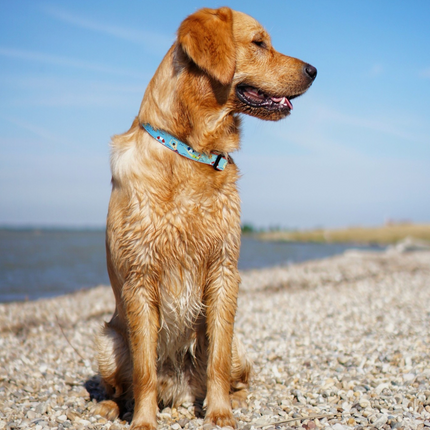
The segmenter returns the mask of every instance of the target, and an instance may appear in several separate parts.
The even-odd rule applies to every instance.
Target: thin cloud
[[[264,132],[270,139],[279,144],[281,148],[290,148],[290,157],[294,155],[295,147],[306,151],[296,156],[305,158],[312,157],[316,154],[323,159],[329,158],[338,159],[353,159],[368,160],[369,154],[359,146],[346,144],[345,135],[334,132],[338,126],[348,126],[352,137],[358,132],[365,132],[373,134],[380,133],[387,135],[381,140],[382,144],[394,137],[415,144],[421,145],[421,148],[426,148],[428,140],[424,131],[415,126],[408,125],[409,119],[403,122],[399,121],[364,117],[341,112],[324,104],[314,101],[305,127],[300,127],[296,124],[286,129],[281,125],[262,125]],[[255,137],[249,136],[247,140],[251,141]],[[326,123],[328,129],[321,125]],[[258,135],[254,139],[259,140]]]
[[[278,129],[275,132],[271,133],[276,140],[285,144],[292,144],[302,148],[310,152],[303,158],[311,158],[318,154],[320,160],[325,158],[334,159],[357,159],[365,157],[362,153],[353,148],[347,146],[333,138],[327,138],[315,132],[310,129],[305,132],[299,133],[286,133]]]
[[[83,61],[78,59],[67,57],[52,55],[40,52],[9,48],[4,47],[0,47],[0,56],[3,56],[16,59],[35,62],[40,62],[57,66],[67,67],[71,67],[85,70],[125,76],[137,78],[142,78],[142,74],[137,73],[122,69],[112,67],[105,65]]]
[[[54,6],[46,6],[42,8],[48,15],[60,21],[82,28],[111,36],[117,38],[142,45],[149,51],[157,54],[164,53],[173,42],[173,33],[171,38],[166,36],[166,35],[152,31],[147,31],[134,29],[127,27],[122,27],[117,25],[101,23],[92,19],[74,14]]]
[[[35,126],[35,125],[22,120],[6,116],[0,115],[0,118],[16,126],[21,129],[23,129],[30,132],[34,135],[38,137],[44,142],[49,142],[57,144],[62,143],[69,145],[72,143],[66,141],[63,137],[56,136],[45,129],[39,126]]]
[[[430,67],[428,68],[427,68],[421,71],[419,75],[420,75],[420,77],[426,78],[430,79]]]
[[[129,107],[136,103],[140,102],[146,86],[142,78],[140,85],[126,85],[114,83],[54,76],[43,77],[37,76],[24,77],[18,76],[1,77],[3,83],[13,90],[9,105],[14,107],[31,106],[66,107],[81,107],[85,108],[92,107]]]
[[[325,105],[320,107],[319,112],[319,118],[323,120],[328,120],[342,124],[366,129],[377,132],[380,132],[390,136],[420,143],[425,143],[426,140],[421,137],[402,130],[395,126],[392,122],[388,123],[381,120],[376,120],[345,114],[341,112],[331,109]]]
[[[84,93],[82,92],[69,92],[58,94],[48,95],[44,95],[37,97],[26,98],[26,97],[12,99],[11,105],[18,107],[23,106],[56,107],[81,107],[85,108],[96,107],[107,108],[105,107],[116,108],[129,108],[133,99],[131,96],[128,97],[124,95],[114,94],[104,94],[97,92]],[[140,101],[141,95],[135,99]]]
[[[378,63],[376,64],[374,64],[370,69],[367,75],[370,77],[374,77],[381,76],[384,72],[384,68],[382,64]]]
[[[145,84],[140,82],[137,84],[126,84],[113,82],[109,80],[105,81],[84,79],[52,75],[44,76],[32,76],[0,75],[0,78],[3,84],[6,84],[11,87],[16,87],[21,89],[40,90],[59,90],[64,92],[64,88],[72,88],[74,92],[76,88],[84,89],[86,93],[90,90],[104,92],[113,92],[133,94],[137,92],[142,92],[145,88]],[[151,77],[151,74],[142,73],[141,77],[145,78],[148,82]]]

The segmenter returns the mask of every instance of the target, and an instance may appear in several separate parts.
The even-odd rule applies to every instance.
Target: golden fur
[[[261,101],[286,96],[290,99],[305,92],[314,78],[304,71],[307,64],[279,53],[272,48],[269,36],[259,23],[247,15],[225,7],[216,10],[202,9],[184,20],[179,28],[177,39],[163,60],[147,88],[138,114],[129,131],[113,138],[111,159],[112,189],[107,222],[107,265],[117,307],[110,322],[105,325],[97,340],[99,370],[110,399],[100,403],[96,411],[112,418],[118,415],[122,402],[135,398],[132,429],[155,429],[157,406],[205,400],[206,422],[223,426],[235,426],[230,397],[245,398],[251,367],[233,330],[240,277],[237,267],[240,244],[240,202],[236,184],[239,174],[236,166],[231,160],[224,171],[183,158],[158,143],[142,128],[141,123],[149,123],[154,128],[166,131],[201,152],[229,153],[239,148],[239,113],[246,113],[263,119],[278,120],[290,114],[286,106],[272,109],[258,105]],[[259,88],[264,96],[252,95],[252,88]],[[242,87],[242,98],[237,94]]]

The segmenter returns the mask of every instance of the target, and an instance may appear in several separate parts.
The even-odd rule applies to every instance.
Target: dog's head
[[[246,14],[223,7],[219,9],[202,9],[186,18],[182,23],[178,31],[178,45],[183,51],[187,59],[210,76],[218,95],[217,99],[235,112],[243,113],[267,120],[279,120],[290,114],[292,107],[291,100],[305,92],[315,79],[317,72],[314,67],[295,58],[289,57],[278,52],[272,46],[270,36],[256,20]]]

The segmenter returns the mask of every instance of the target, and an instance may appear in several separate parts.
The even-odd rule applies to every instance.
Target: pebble
[[[345,426],[339,423],[337,423],[332,426],[332,429],[335,430],[347,430],[349,429]]]
[[[362,252],[289,266],[243,272],[235,328],[255,366],[246,407],[233,411],[240,429],[268,429],[345,430],[353,428],[374,428],[384,430],[400,428],[407,430],[430,428],[430,353],[428,349],[430,334],[428,323],[430,304],[430,253],[425,251],[399,254]],[[111,288],[100,287],[52,299],[20,303],[0,304],[0,328],[1,336],[0,359],[0,430],[8,428],[32,428],[37,430],[92,429],[121,430],[129,428],[128,422],[117,419],[112,423],[91,413],[94,401],[103,399],[103,392],[97,382],[94,337],[104,321],[110,318],[114,305]],[[200,408],[188,403],[177,408],[165,408],[158,414],[159,430],[199,429],[212,427],[204,424]],[[297,420],[277,426],[276,422],[292,418]],[[131,411],[127,411],[123,418],[132,419]]]
[[[33,420],[36,416],[37,415],[35,411],[29,410],[26,415],[27,418],[31,420]]]
[[[415,375],[411,373],[407,373],[403,375],[403,378],[404,380],[409,382],[414,380],[415,379]]]
[[[361,408],[366,408],[370,406],[370,401],[366,399],[364,399],[360,401],[359,404]]]
[[[347,402],[343,402],[345,403],[342,403],[342,408],[344,412],[349,412],[351,409],[352,405]]]
[[[188,418],[181,418],[178,422],[178,423],[182,429],[183,428],[187,425],[186,424],[190,422],[190,419]]]
[[[40,415],[41,415],[45,414],[47,410],[47,406],[46,403],[43,402],[36,405],[35,412]]]
[[[68,419],[73,422],[74,421],[81,416],[77,413],[77,412],[70,409],[68,409],[66,414]]]
[[[378,429],[382,427],[388,420],[387,416],[385,415],[381,415],[380,417],[376,419],[373,423],[374,427],[378,428]]]

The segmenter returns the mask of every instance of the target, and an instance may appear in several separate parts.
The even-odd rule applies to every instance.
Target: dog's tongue
[[[282,104],[286,104],[289,108],[291,110],[293,109],[293,105],[292,104],[287,97],[271,97],[272,101]]]
[[[252,87],[247,87],[245,91],[246,96],[253,99],[260,101],[264,100],[265,98],[264,94],[261,93],[256,89]]]
[[[263,101],[265,100],[267,96],[263,93],[255,88],[251,87],[246,87],[245,92],[245,93],[247,97],[255,100],[256,101]],[[293,108],[292,104],[287,97],[271,97],[271,100],[276,103],[279,103],[283,105],[287,105],[291,111]]]

